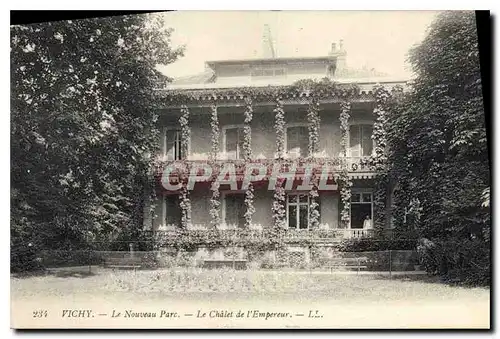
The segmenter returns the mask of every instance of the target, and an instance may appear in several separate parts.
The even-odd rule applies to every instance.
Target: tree
[[[432,24],[421,44],[410,50],[409,60],[416,75],[409,92],[392,112],[389,120],[388,135],[391,152],[389,159],[393,175],[398,181],[398,191],[396,197],[397,208],[415,211],[407,220],[413,220],[413,226],[421,237],[436,241],[450,241],[457,244],[456,250],[463,241],[478,240],[489,246],[484,235],[489,232],[490,222],[489,208],[483,206],[484,192],[490,185],[490,174],[484,114],[477,34],[474,12],[463,12],[455,11],[440,13]],[[409,227],[400,217],[399,227]],[[445,269],[438,273],[447,274],[449,270]]]
[[[42,248],[64,247],[64,242],[76,243],[132,225],[138,226],[142,217],[142,203],[150,161],[149,156],[157,148],[158,132],[156,126],[158,99],[155,90],[166,85],[169,79],[156,70],[156,65],[173,63],[184,50],[172,48],[170,40],[171,30],[166,28],[161,15],[150,14],[69,21],[59,21],[11,27],[11,218],[13,241],[24,246],[28,241]]]

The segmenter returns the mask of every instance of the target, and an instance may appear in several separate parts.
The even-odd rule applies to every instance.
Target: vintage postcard
[[[11,327],[16,329],[91,328],[136,329],[287,329],[490,329],[490,174],[483,93],[482,63],[478,18],[489,19],[473,11],[210,11],[181,11],[55,20],[11,25]]]

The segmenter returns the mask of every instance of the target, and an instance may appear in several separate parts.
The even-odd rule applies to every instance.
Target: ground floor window
[[[180,227],[181,223],[181,212],[179,195],[166,195],[164,203],[164,211],[165,221],[166,225],[172,225]]]
[[[308,229],[310,222],[310,208],[311,200],[309,194],[289,193],[291,194],[287,194],[287,213],[288,227],[291,229]]]
[[[350,222],[350,227],[353,229],[373,229],[373,196],[371,192],[352,192],[351,199]]]
[[[223,203],[223,222],[228,225],[239,227],[243,227],[245,223],[245,219],[244,215],[246,210],[245,203],[245,195],[242,193],[228,193],[223,195],[224,200]]]

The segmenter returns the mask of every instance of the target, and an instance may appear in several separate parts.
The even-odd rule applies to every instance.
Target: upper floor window
[[[372,134],[373,132],[373,125],[369,124],[356,124],[350,126],[349,135],[349,151],[351,157],[356,157],[369,156],[372,154],[373,146]]]
[[[287,127],[286,132],[286,149],[288,157],[307,157],[308,153],[309,135],[308,128],[305,124],[300,126],[293,126]]]
[[[184,155],[181,151],[181,130],[167,129],[165,131],[165,155],[168,160],[179,160],[183,159]]]
[[[254,77],[270,77],[285,76],[286,72],[284,68],[256,68],[251,71],[251,76]]]
[[[224,151],[228,159],[234,160],[243,158],[243,145],[244,137],[243,126],[231,126],[223,128],[223,143],[224,147],[223,151]]]

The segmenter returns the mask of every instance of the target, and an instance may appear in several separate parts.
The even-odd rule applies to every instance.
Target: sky
[[[171,77],[179,77],[203,72],[206,61],[253,58],[262,57],[262,37],[265,24],[269,25],[278,57],[327,56],[330,49],[331,44],[342,39],[344,48],[347,52],[347,63],[349,67],[361,68],[364,66],[394,76],[410,76],[412,70],[406,62],[408,50],[423,39],[427,28],[437,13],[436,11],[179,11],[164,13],[166,25],[174,29],[171,40],[174,46],[186,46],[185,55],[173,64],[158,67],[162,72]]]

